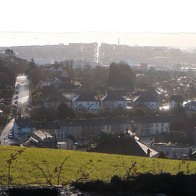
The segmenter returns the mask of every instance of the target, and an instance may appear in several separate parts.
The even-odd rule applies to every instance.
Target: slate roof
[[[150,117],[150,116],[148,117],[143,117],[133,118],[132,120],[137,123],[162,123],[166,122],[170,123],[175,122],[185,122],[185,119],[183,117],[177,116],[179,117],[175,116],[154,116]]]
[[[102,98],[102,101],[126,101],[126,99],[122,96],[118,94],[110,94],[106,95],[106,96]]]
[[[98,101],[98,99],[92,94],[82,94],[80,95],[74,99],[74,101],[89,102],[94,101]]]
[[[119,124],[125,124],[129,122],[129,119],[127,118],[92,118],[90,119],[71,119],[59,120],[57,121],[59,126],[61,127],[66,126],[98,126],[112,124],[112,125]]]
[[[26,128],[31,127],[35,127],[35,124],[32,120],[28,119],[16,119],[15,122],[20,128]]]
[[[57,94],[53,95],[55,94],[50,94],[49,97],[48,95],[44,101],[47,102],[61,102],[66,101],[66,99],[62,94],[58,94],[57,92]]]
[[[59,129],[59,124],[56,122],[42,122],[44,123],[40,123],[36,125],[36,128],[39,129],[47,130],[48,129]]]
[[[158,100],[156,96],[152,93],[148,92],[140,92],[142,93],[133,100],[133,101],[138,103],[149,102],[158,102]]]
[[[92,152],[95,152],[113,154],[120,154],[125,155],[140,156],[147,157],[147,155],[144,151],[136,141],[133,137],[125,137],[121,136],[123,137],[108,137],[106,138],[101,142],[93,149],[89,150]]]

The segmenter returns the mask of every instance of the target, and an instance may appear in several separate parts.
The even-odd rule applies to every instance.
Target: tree
[[[15,56],[15,55],[14,51],[10,49],[6,49],[5,52],[5,54],[11,57],[11,56]]]
[[[136,78],[134,73],[129,65],[125,63],[111,63],[109,70],[109,73],[108,84],[110,87],[119,88],[127,89],[132,90],[134,89],[135,78]]]
[[[35,68],[35,65],[36,67],[33,57],[29,63],[29,69],[31,69]]]
[[[85,65],[84,65],[82,69],[80,71],[80,81],[83,87],[87,90],[93,90],[91,89],[92,83],[92,71],[93,69],[91,65],[87,64]]]
[[[68,105],[61,103],[58,108],[57,110],[58,114],[58,116],[60,119],[69,118],[74,118],[75,117],[75,113],[72,109],[72,107],[71,109]]]

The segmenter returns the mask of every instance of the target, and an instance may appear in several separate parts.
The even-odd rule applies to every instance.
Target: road
[[[12,140],[8,138],[8,134],[11,133],[13,125],[14,125],[15,119],[11,119],[4,129],[3,130],[1,134],[1,139],[0,137],[1,141],[1,144],[4,145],[8,145],[12,143]]]
[[[29,81],[26,75],[18,75],[16,79],[15,88],[15,90],[13,98],[12,105],[14,106],[15,110],[20,112],[21,117],[27,117],[29,116],[29,112],[28,111],[30,95],[29,90]]]
[[[26,75],[21,74],[16,77],[15,88],[15,89],[12,101],[12,116],[15,117],[18,115],[19,115],[24,118],[25,117],[29,117],[29,111],[28,113],[30,95],[29,90],[29,81]],[[11,139],[7,136],[11,133],[12,133],[12,129],[15,121],[15,118],[12,118],[3,130],[1,134],[0,140],[2,145],[9,145],[13,143],[17,143],[16,142],[15,138]]]

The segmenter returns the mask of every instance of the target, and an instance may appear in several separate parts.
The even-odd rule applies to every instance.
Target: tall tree
[[[15,54],[13,50],[11,49],[6,49],[5,52],[5,54],[11,57],[11,56],[15,56]]]
[[[110,87],[119,88],[127,89],[132,90],[134,89],[135,78],[135,73],[134,73],[129,65],[125,63],[111,63],[109,70],[109,73],[108,84]]]
[[[67,118],[74,118],[75,116],[75,112],[71,109],[73,108],[71,108],[65,104],[61,103],[59,106],[57,112],[58,110],[58,118],[62,119]]]

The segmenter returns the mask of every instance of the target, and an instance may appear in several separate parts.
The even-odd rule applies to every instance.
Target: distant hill
[[[53,63],[56,61],[63,61],[69,59],[73,59],[78,62],[83,61],[91,63],[97,62],[106,65],[110,64],[111,62],[115,62],[124,61],[132,65],[143,63],[146,63],[156,65],[162,65],[185,64],[196,64],[196,50],[187,51],[179,49],[174,48],[162,47],[140,46],[133,46],[123,45],[109,44],[103,43],[99,46],[96,42],[94,43],[71,43],[68,45],[55,45],[33,46],[20,46],[10,47],[16,54],[16,56],[29,60],[33,58],[37,64],[44,64]],[[0,47],[0,53],[4,52],[7,47]]]
[[[44,64],[53,63],[56,61],[61,62],[59,61],[63,61],[67,59],[77,59],[92,62],[96,61],[96,56],[94,56],[97,52],[97,43],[85,44],[79,43],[77,44],[71,43],[68,45],[55,45],[35,46],[21,46],[9,47],[11,49],[15,52],[16,56],[17,56],[24,59],[30,60],[33,58],[36,63],[40,64]],[[7,47],[0,47],[0,52],[4,52],[7,48]]]

